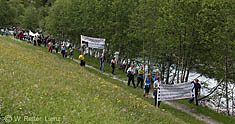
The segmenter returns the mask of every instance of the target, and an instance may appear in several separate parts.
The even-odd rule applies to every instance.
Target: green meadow
[[[144,123],[148,124],[152,123],[173,124],[181,124],[185,122],[170,113],[154,107],[153,105],[132,92],[131,92],[120,86],[105,80],[87,69],[86,67],[80,67],[79,64],[68,59],[64,59],[58,55],[48,53],[45,48],[35,47],[30,44],[16,41],[2,36],[0,39],[0,115],[1,120],[0,123],[19,124],[36,123],[43,124],[47,123],[52,124],[58,123],[62,124],[93,123],[105,123],[109,124],[118,123],[122,124],[137,123]]]

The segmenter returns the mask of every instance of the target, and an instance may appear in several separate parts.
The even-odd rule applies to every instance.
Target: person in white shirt
[[[159,100],[157,104],[157,99],[158,91],[157,93],[158,89],[160,89],[159,85],[161,84],[161,80],[159,75],[157,78],[158,79],[154,81],[153,86],[154,91],[153,95],[154,93],[155,103],[155,108],[158,104],[158,108],[160,106],[160,102]]]
[[[1,34],[3,37],[4,30],[5,29],[1,29]]]
[[[130,85],[130,81],[132,81],[133,87],[136,88],[134,81],[135,69],[133,64],[132,66],[128,68],[127,72],[128,78],[128,87]]]

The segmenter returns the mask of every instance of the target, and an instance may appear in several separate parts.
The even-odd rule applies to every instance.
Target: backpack
[[[128,71],[127,73],[127,77],[130,77],[131,75],[131,71]]]

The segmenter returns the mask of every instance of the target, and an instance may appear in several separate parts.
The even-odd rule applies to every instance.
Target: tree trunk
[[[177,72],[177,85],[179,83],[179,79],[180,67],[181,53],[181,49],[182,43],[181,45],[182,36],[180,34],[180,46],[178,52],[178,58],[177,69],[178,67]]]
[[[220,107],[220,103],[223,96],[224,86],[226,85],[223,85],[220,98],[219,99],[218,105],[217,108],[217,112],[219,112]]]
[[[191,63],[192,65],[192,57],[191,52],[192,54],[194,49],[192,49],[192,53],[191,51],[188,56],[189,56],[189,60],[187,66],[188,64],[187,74],[186,75],[185,82],[188,82],[189,75],[192,67]]]
[[[223,83],[224,79],[222,79],[218,85],[211,91],[210,92],[209,94],[198,99],[198,101],[202,100],[208,97],[215,92],[218,87]]]
[[[187,74],[186,75],[185,82],[188,82],[189,75],[190,73],[191,67],[188,67]]]
[[[162,63],[161,76],[161,81],[164,81],[165,68],[165,63],[163,61]]]
[[[181,83],[183,83],[183,75],[184,69],[184,65],[185,51],[185,46],[183,46],[183,54],[181,62],[181,81],[180,79]]]
[[[150,64],[150,56],[148,56],[148,75],[150,72],[150,67],[151,69]]]
[[[174,84],[176,82],[174,81],[178,70],[178,65],[177,63],[175,70],[175,72],[172,79],[171,83]]]
[[[234,98],[234,94],[235,84],[232,89],[232,99],[231,97],[232,101],[232,116],[234,116],[234,107],[235,109],[234,105],[235,103]]]
[[[224,74],[225,81],[226,87],[225,85],[225,90],[226,104],[227,113],[229,116],[229,104],[228,91],[228,87],[227,74],[228,61],[227,58],[227,47],[226,45],[225,56],[225,61]]]
[[[171,61],[172,60],[168,60],[167,69],[166,84],[169,84],[169,79],[170,73]]]
[[[187,63],[189,62],[186,61],[184,68],[183,74],[182,83],[184,82],[186,73],[187,68],[188,64]]]

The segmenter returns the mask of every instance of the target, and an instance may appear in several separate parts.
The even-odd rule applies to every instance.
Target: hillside
[[[4,38],[0,38],[0,87],[0,110],[1,122],[4,123],[4,119],[9,123],[57,123],[67,124],[76,123],[156,123],[184,123],[183,121],[177,118],[168,112],[164,112],[154,107],[142,99],[124,89],[123,88],[106,81],[91,73],[85,68],[81,68],[78,64],[70,60],[63,59],[56,55],[47,53],[46,51],[39,47],[33,47],[32,45],[18,42]]]

